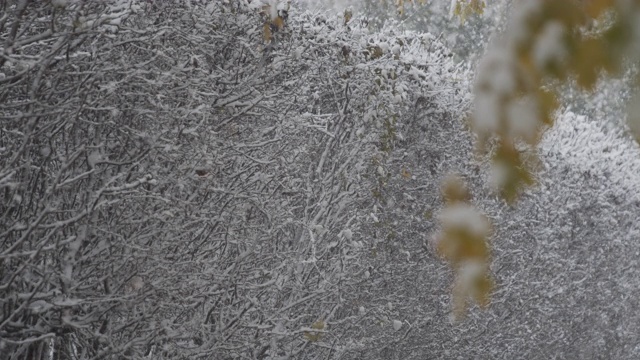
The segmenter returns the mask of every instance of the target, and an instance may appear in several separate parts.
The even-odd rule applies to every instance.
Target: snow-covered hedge
[[[418,101],[427,104],[433,113],[461,112],[468,104],[466,72],[454,65],[445,47],[435,37],[389,29],[372,35],[359,24],[289,9],[286,25],[266,44],[263,24],[270,21],[252,1],[160,2],[115,0],[111,2],[20,2],[8,4],[0,31],[0,42],[13,45],[0,62],[0,155],[0,250],[2,314],[0,321],[0,352],[11,358],[50,358],[54,356],[89,358],[263,358],[325,356],[348,349],[342,335],[360,315],[346,306],[344,298],[356,289],[363,271],[361,230],[368,225],[356,203],[366,203],[384,175],[388,152],[403,138],[402,125]]]

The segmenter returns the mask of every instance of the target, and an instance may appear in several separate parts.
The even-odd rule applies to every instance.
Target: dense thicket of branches
[[[619,128],[607,127],[566,110],[558,114],[557,126],[541,138],[536,188],[525,191],[513,209],[489,193],[484,174],[490,164],[473,156],[473,140],[461,119],[469,107],[472,72],[455,62],[439,37],[400,29],[405,25],[390,21],[376,29],[356,13],[350,20],[302,12],[298,7],[262,8],[257,1],[56,1],[14,0],[0,3],[0,359],[259,359],[590,358],[637,358],[640,286],[637,275],[640,198],[635,193],[640,151]],[[452,170],[464,175],[476,203],[491,219],[497,232],[490,243],[493,259],[489,269],[496,283],[492,306],[457,323],[450,323],[452,271],[437,257],[431,235],[437,228],[441,181]]]
[[[0,265],[0,346],[3,359],[191,358],[332,356],[348,349],[341,333],[352,325],[358,309],[346,304],[361,280],[364,263],[359,260],[364,245],[355,239],[370,211],[358,211],[355,204],[372,197],[371,186],[382,181],[385,156],[395,141],[395,125],[421,92],[438,112],[451,105],[456,89],[442,90],[454,71],[440,44],[428,37],[394,34],[372,35],[354,22],[348,26],[319,17],[299,15],[264,44],[262,30],[263,18],[250,2],[184,2],[174,3],[123,1],[44,2],[26,0],[3,4],[0,33],[4,54],[0,62]]]

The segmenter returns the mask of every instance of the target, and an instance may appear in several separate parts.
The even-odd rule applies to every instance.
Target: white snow
[[[568,54],[567,51],[567,47],[564,40],[566,30],[564,25],[558,21],[552,21],[546,24],[541,34],[537,39],[536,43],[533,50],[533,58],[534,62],[539,69],[543,69],[551,64],[558,64],[565,60]]]
[[[494,93],[479,93],[476,98],[475,101],[474,113],[472,122],[474,129],[480,133],[493,133],[499,129],[499,101],[498,96]]]
[[[507,32],[508,40],[511,44],[509,45],[512,47],[522,43],[531,35],[529,26],[522,26],[531,22],[531,18],[537,17],[542,10],[542,4],[540,0],[528,0],[526,1],[519,1],[516,6],[513,7],[508,27],[509,31]]]
[[[476,236],[487,236],[491,233],[491,228],[487,218],[483,215],[474,207],[468,204],[454,204],[447,207],[440,213],[439,218],[445,228],[465,229]]]
[[[510,167],[501,162],[493,161],[491,164],[489,175],[489,183],[492,188],[497,190],[502,189],[508,180],[510,176]]]
[[[511,101],[507,106],[507,117],[509,120],[509,132],[512,137],[520,137],[524,139],[529,140],[534,138],[541,123],[541,118],[538,103],[530,97],[526,97],[515,101]]]
[[[625,196],[638,198],[637,190],[640,185],[640,147],[631,137],[626,135],[623,130],[607,129],[606,124],[591,120],[584,116],[576,114],[570,111],[566,111],[559,116],[554,127],[547,132],[541,142],[540,147],[543,160],[549,166],[556,164],[568,164],[576,173],[591,174],[608,179],[610,190]]]
[[[43,313],[50,310],[53,306],[53,305],[43,300],[37,300],[32,302],[29,306],[29,308],[32,312],[36,314]]]
[[[480,261],[467,260],[460,264],[459,273],[459,280],[464,287],[469,289],[473,288],[473,284],[475,280],[482,276],[486,273],[486,264]]]
[[[458,0],[452,0],[450,1],[449,12],[449,18],[452,20],[455,14],[455,10],[457,5]]]
[[[627,114],[627,123],[629,128],[631,132],[636,138],[636,139],[640,139],[640,96],[635,96],[630,102],[628,106]]]
[[[273,20],[277,18],[278,16],[278,1],[276,0],[271,0],[269,4],[269,14],[271,19]]]
[[[54,7],[63,8],[67,6],[69,1],[67,0],[51,0],[51,3]]]

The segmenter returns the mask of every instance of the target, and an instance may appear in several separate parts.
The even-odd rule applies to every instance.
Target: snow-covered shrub
[[[372,35],[355,19],[348,23],[291,8],[283,26],[272,28],[258,1],[185,1],[172,3],[116,0],[103,2],[18,2],[7,5],[0,32],[2,44],[11,44],[0,61],[0,117],[0,232],[1,296],[0,347],[9,358],[181,358],[241,357],[262,358],[325,356],[350,349],[345,334],[357,317],[344,302],[361,280],[364,229],[370,225],[356,204],[373,204],[372,188],[383,186],[390,152],[399,141],[416,102],[426,103],[433,113],[457,112],[468,104],[466,72],[454,66],[444,46],[431,36],[390,29]],[[264,36],[265,21],[272,34]]]

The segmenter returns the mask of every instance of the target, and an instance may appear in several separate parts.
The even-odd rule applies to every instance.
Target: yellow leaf
[[[271,10],[271,5],[267,4],[266,4],[261,7],[260,14],[264,16],[270,16]]]
[[[270,30],[270,25],[269,23],[265,23],[263,27],[263,38],[265,42],[270,42],[272,38],[271,29]]]
[[[467,309],[468,302],[467,301],[467,291],[459,281],[456,281],[452,292],[452,296],[453,314],[455,319],[457,320],[463,317]]]
[[[369,46],[367,47],[368,53],[371,59],[377,59],[383,56],[384,53],[382,48],[380,46],[374,45],[376,46]]]
[[[457,0],[454,7],[453,13],[459,17],[461,22],[464,22],[470,15],[474,14],[482,14],[484,11],[485,5],[484,1],[480,0]]]
[[[597,18],[608,9],[612,8],[614,4],[614,0],[591,0],[589,1],[583,2],[587,15],[592,18]]]
[[[314,342],[319,341],[322,337],[322,332],[309,331],[305,331],[303,334],[306,339],[312,342]],[[310,326],[312,329],[320,330],[324,330],[325,329],[325,325],[324,321],[320,320],[319,320],[315,322]]]
[[[324,321],[320,320],[319,320],[315,322],[311,325],[312,330],[313,329],[323,330],[325,328],[325,324]]]
[[[542,120],[545,125],[552,126],[553,124],[553,114],[559,106],[556,94],[554,92],[542,89],[540,89],[537,94],[542,112],[544,114]]]
[[[577,74],[577,81],[580,86],[587,90],[592,90],[597,80],[600,70],[606,61],[605,59],[606,55],[604,45],[600,39],[590,38],[592,39],[587,39],[580,44],[576,55],[574,67]]]
[[[508,203],[512,203],[516,200],[521,189],[534,184],[534,180],[532,175],[529,170],[524,165],[519,152],[511,142],[503,140],[500,144],[492,160],[494,163],[499,164],[506,170],[505,178],[502,182],[502,187],[500,190],[500,194]]]
[[[277,29],[282,29],[284,26],[284,20],[281,16],[277,16],[272,22],[273,25],[276,26]]]
[[[456,175],[450,175],[444,180],[442,189],[442,193],[444,198],[446,202],[450,204],[458,202],[465,202],[471,199],[471,195],[465,185],[461,178]]]
[[[490,303],[490,296],[493,289],[493,281],[489,275],[485,273],[485,276],[479,277],[476,281],[474,285],[473,295],[474,299],[482,308],[486,308]]]
[[[344,24],[346,25],[352,18],[352,11],[351,11],[347,9],[344,12]]]

